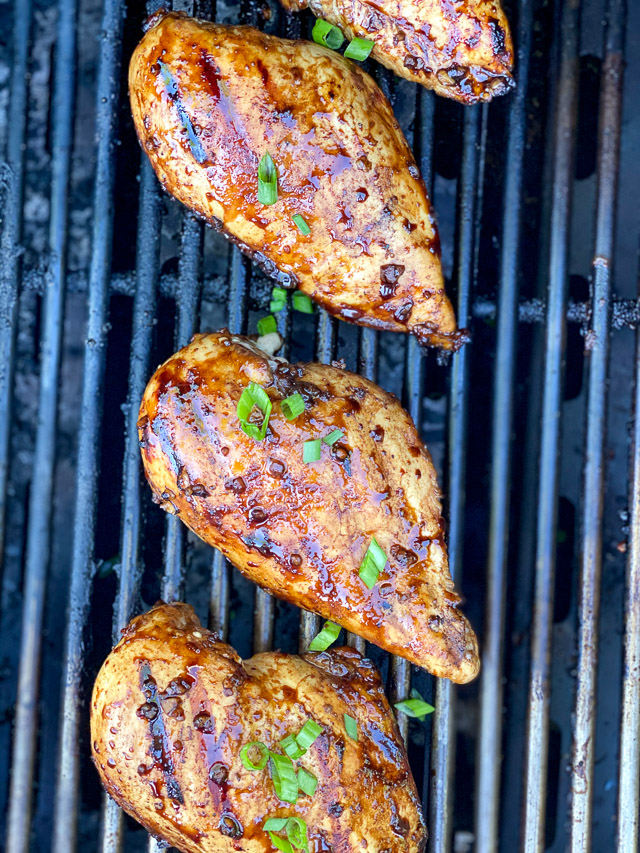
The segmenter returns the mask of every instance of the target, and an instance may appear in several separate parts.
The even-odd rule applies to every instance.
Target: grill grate
[[[330,363],[335,357],[399,394],[430,447],[445,490],[451,570],[480,634],[484,670],[477,683],[457,689],[367,645],[396,700],[415,682],[437,707],[426,728],[400,720],[428,817],[430,853],[521,849],[527,853],[600,850],[617,843],[618,853],[633,853],[640,841],[640,426],[638,422],[640,348],[628,330],[639,323],[635,262],[640,171],[632,156],[640,141],[640,122],[622,78],[626,44],[627,81],[640,69],[640,10],[620,0],[557,0],[553,8],[537,0],[518,0],[510,12],[518,47],[518,90],[494,105],[465,108],[446,103],[372,65],[412,145],[440,217],[444,269],[451,278],[459,323],[474,330],[474,340],[443,365],[434,353],[423,355],[415,341],[340,324],[320,310],[313,321],[284,310],[277,317],[287,356]],[[151,504],[141,473],[136,425],[138,404],[152,367],[201,329],[251,330],[271,287],[234,248],[227,249],[188,212],[162,195],[146,157],[140,159],[134,260],[130,190],[122,186],[137,152],[124,99],[127,60],[147,7],[129,0],[15,0],[10,44],[0,66],[11,70],[0,135],[4,158],[0,296],[0,541],[4,547],[2,599],[3,663],[0,727],[0,806],[8,852],[145,849],[145,835],[104,796],[88,763],[87,691],[110,642],[142,604],[185,597],[244,654],[276,647],[305,648],[319,620],[255,590],[222,559]],[[33,260],[40,250],[33,218],[32,100],[51,93],[46,272]],[[184,0],[173,7],[260,26],[291,37],[309,34],[309,18],[287,18],[273,2],[270,16],[254,2],[228,5]],[[73,269],[69,258],[82,155],[94,157],[86,258]],[[53,71],[47,81],[35,74],[42,62],[37,35],[52,26],[57,7]],[[599,118],[596,168],[582,168],[592,155],[583,116],[596,110]],[[94,102],[95,152],[78,131],[89,93]],[[19,410],[35,380],[38,388],[36,428]],[[630,467],[625,422],[632,421]],[[100,20],[98,50],[88,48]],[[571,277],[590,276],[590,290]]]

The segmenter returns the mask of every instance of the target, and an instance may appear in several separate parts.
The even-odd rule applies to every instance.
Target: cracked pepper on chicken
[[[276,849],[340,853],[423,853],[427,836],[419,800],[401,738],[375,666],[353,649],[341,648],[301,657],[274,652],[259,654],[243,662],[232,648],[201,626],[192,608],[185,604],[159,605],[131,622],[97,675],[91,702],[92,757],[105,787],[114,800],[153,834],[186,853],[267,853]]]
[[[195,336],[191,343],[167,360],[150,379],[142,401],[138,426],[145,472],[157,501],[207,542],[221,550],[244,574],[269,592],[313,612],[434,673],[457,682],[470,681],[479,669],[476,637],[459,609],[448,567],[439,492],[432,462],[411,420],[396,398],[366,379],[339,368],[321,364],[293,364],[267,354],[251,340],[225,332]],[[243,421],[238,412],[252,382],[262,408],[249,403]],[[296,413],[289,410],[293,399],[299,405]]]
[[[377,85],[360,67],[319,44],[277,38],[249,27],[212,24],[173,13],[156,15],[132,57],[129,74],[131,107],[138,137],[165,189],[233,240],[268,273],[286,287],[298,287],[338,318],[370,327],[414,333],[421,343],[455,350],[466,338],[457,330],[453,311],[444,289],[437,230],[427,194],[411,152],[389,104]],[[258,171],[268,154],[277,177],[275,202],[260,202]]]

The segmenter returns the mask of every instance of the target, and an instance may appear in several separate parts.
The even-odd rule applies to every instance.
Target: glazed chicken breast
[[[373,80],[357,66],[324,47],[308,42],[283,40],[247,27],[226,26],[198,21],[177,12],[155,17],[132,57],[129,75],[131,106],[138,137],[165,189],[233,240],[282,286],[298,287],[334,315],[362,325],[415,334],[421,342],[455,350],[463,341],[444,290],[437,230],[423,181],[389,104]],[[265,205],[258,199],[260,162],[268,153],[277,171],[277,201]]]
[[[435,674],[465,683],[479,671],[476,637],[461,612],[449,573],[438,487],[432,462],[411,420],[396,398],[366,379],[339,368],[321,364],[293,364],[266,354],[253,341],[224,332],[199,336],[160,366],[148,384],[140,407],[139,434],[145,472],[156,499],[165,510],[177,514],[192,531],[219,550],[249,578],[274,595],[320,615]],[[249,429],[257,417],[265,433],[261,441],[245,433],[237,412],[238,402],[252,382],[261,387],[271,411],[267,423],[256,406],[247,414]],[[304,402],[304,411],[289,421],[283,401],[297,394]],[[370,570],[372,558],[379,574],[362,580],[363,562]],[[311,448],[317,452],[317,461],[305,461]]]
[[[419,83],[441,95],[468,104],[489,100],[495,96],[504,94],[512,88],[513,48],[509,26],[499,0],[468,0],[452,3],[447,0],[375,0],[280,0],[287,10],[296,11],[308,8],[317,16],[338,26],[349,39],[362,38],[375,42],[371,56],[403,78]]]
[[[266,853],[277,849],[264,823],[271,818],[281,818],[273,836],[284,839],[293,830],[288,820],[294,817],[298,841],[306,836],[308,847],[296,844],[294,849],[340,853],[421,853],[427,839],[419,802],[403,745],[375,667],[354,650],[346,648],[298,657],[279,653],[263,653],[243,662],[235,651],[201,626],[192,608],[186,604],[160,605],[132,621],[97,675],[91,703],[92,757],[110,797],[152,833],[185,853]],[[268,755],[275,753],[299,779],[278,789]],[[303,756],[288,760],[281,742],[289,735],[307,745]],[[357,741],[347,733],[346,714],[355,722]]]

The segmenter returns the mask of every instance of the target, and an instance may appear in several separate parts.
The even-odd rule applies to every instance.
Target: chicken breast
[[[220,549],[244,574],[269,592],[339,624],[387,650],[437,674],[462,683],[474,678],[479,668],[476,637],[457,607],[459,602],[449,574],[438,487],[432,464],[411,420],[395,398],[365,379],[342,369],[320,364],[293,364],[267,355],[248,339],[223,333],[199,336],[160,366],[148,384],[140,407],[139,434],[145,471],[157,501],[208,543]],[[251,381],[266,390],[272,409],[263,441],[244,434],[237,413],[237,403]],[[386,556],[371,589],[358,574],[374,538]],[[286,419],[281,402],[296,393],[304,398],[306,410],[292,421]],[[304,463],[304,443],[318,440],[320,460]],[[331,445],[321,442],[337,430],[342,434]]]
[[[132,56],[129,75],[131,106],[138,137],[165,189],[223,232],[283,286],[299,288],[336,316],[365,326],[414,333],[421,342],[455,350],[466,338],[457,331],[452,309],[444,291],[438,235],[429,200],[410,149],[381,90],[361,68],[320,45],[282,40],[251,28],[216,25],[173,13],[156,17]],[[266,153],[273,157],[278,177],[278,200],[270,206],[258,202],[258,165]],[[305,221],[296,226],[296,214]]]
[[[91,703],[92,756],[105,788],[114,800],[148,830],[185,853],[265,853],[276,849],[263,825],[269,817],[297,818],[305,823],[310,850],[338,853],[418,853],[425,848],[426,834],[417,793],[400,735],[373,664],[348,647],[300,657],[277,653],[263,653],[243,663],[235,651],[201,626],[192,608],[186,604],[160,605],[132,621],[97,675]],[[322,730],[301,758],[288,763],[292,771],[303,768],[318,781],[313,796],[300,792],[295,804],[278,798],[268,764],[255,772],[246,768],[240,752],[247,746],[250,766],[260,766],[267,750],[283,755],[282,739],[299,733],[310,720]],[[357,723],[357,741],[346,733],[345,714]],[[286,837],[284,828],[275,835]]]
[[[303,0],[280,0],[289,11],[298,11],[308,7],[316,16],[327,20],[340,28],[349,39],[360,37],[375,42],[371,56],[400,76],[421,84],[439,94],[467,104],[490,100],[495,96],[504,94],[512,88],[513,48],[509,26],[499,0],[465,0],[455,3],[443,0]]]

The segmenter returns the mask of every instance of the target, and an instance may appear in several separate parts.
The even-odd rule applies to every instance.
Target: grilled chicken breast
[[[286,41],[250,28],[216,25],[173,13],[156,17],[132,56],[129,75],[131,106],[138,136],[164,188],[232,239],[282,286],[298,287],[336,316],[363,325],[415,334],[422,343],[456,349],[463,341],[444,290],[437,229],[423,182],[389,104],[373,80],[356,65],[316,43]],[[273,205],[258,202],[258,165],[267,152],[273,158],[278,174],[278,198]],[[299,214],[311,231],[305,235],[293,221]]]
[[[374,41],[372,56],[400,76],[419,83],[441,95],[469,104],[504,94],[512,88],[513,48],[509,27],[499,0],[468,0],[452,3],[447,0],[350,0],[280,0],[287,10],[298,11],[308,7],[317,17],[326,19],[341,29],[349,39],[359,37]]]
[[[159,368],[149,382],[140,408],[139,433],[146,476],[161,507],[176,514],[202,539],[221,550],[244,574],[271,593],[330,620],[440,676],[462,683],[475,677],[479,667],[476,638],[457,606],[459,602],[449,575],[438,488],[433,466],[412,422],[395,397],[365,379],[342,369],[320,364],[293,364],[267,355],[248,339],[223,333],[197,336]],[[235,409],[244,390],[252,381],[265,389],[272,407],[264,440],[256,440],[243,432]],[[374,537],[388,558],[373,588],[368,589],[358,572]],[[305,442],[325,438],[338,429],[343,434],[332,445],[321,444],[321,459],[306,464],[303,460]],[[307,404],[304,412],[290,422],[283,413],[282,400],[299,393]]]
[[[98,673],[91,702],[92,755],[105,788],[116,802],[150,831],[185,853],[265,853],[276,849],[263,825],[268,817],[297,817],[306,823],[310,850],[338,853],[419,853],[425,848],[426,830],[403,744],[374,666],[354,650],[346,648],[298,657],[279,653],[262,653],[243,663],[234,650],[201,626],[192,608],[186,604],[160,605],[132,621]],[[241,757],[242,748],[257,741],[275,753],[284,754],[280,740],[297,733],[311,719],[322,731],[294,766],[315,775],[317,787],[313,796],[301,793],[296,803],[282,801],[277,795],[268,765],[259,771],[248,770]],[[345,713],[357,722],[357,741],[346,734]],[[248,756],[253,766],[259,765],[261,753],[251,746]]]

